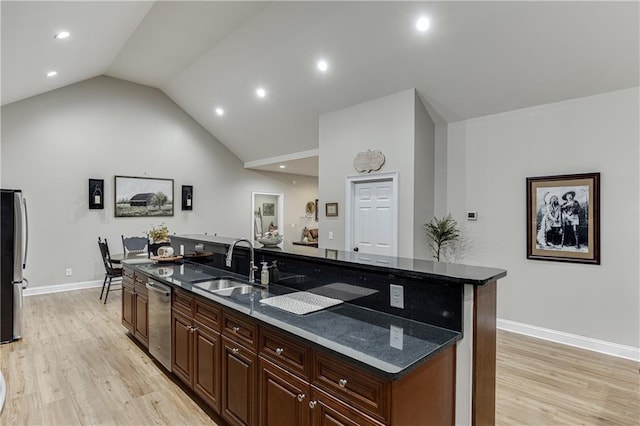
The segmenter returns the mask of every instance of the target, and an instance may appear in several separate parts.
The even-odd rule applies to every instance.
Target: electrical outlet
[[[401,285],[390,284],[390,303],[391,307],[395,307],[397,308],[404,309],[404,297],[403,286]]]
[[[67,268],[65,271],[66,276],[68,277],[72,276],[72,268]]]
[[[403,328],[398,326],[390,325],[390,346],[401,350],[403,349]]]

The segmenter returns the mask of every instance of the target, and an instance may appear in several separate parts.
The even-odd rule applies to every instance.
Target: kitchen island
[[[468,422],[459,417],[460,382],[459,347],[464,334],[465,286],[495,288],[495,281],[506,274],[502,270],[346,253],[325,251],[294,253],[271,249],[255,249],[256,262],[268,262],[274,282],[265,289],[257,288],[241,291],[212,292],[200,284],[223,276],[245,282],[251,250],[239,246],[235,248],[233,268],[224,267],[224,257],[232,239],[206,236],[174,236],[171,241],[175,251],[189,253],[200,243],[211,256],[197,258],[198,263],[186,261],[180,264],[131,265],[126,268],[141,278],[140,283],[148,276],[174,287],[172,327],[175,345],[192,347],[187,352],[175,347],[173,354],[174,373],[197,388],[192,371],[180,376],[180,362],[187,369],[203,360],[194,360],[194,341],[204,341],[192,335],[206,329],[209,343],[206,357],[211,357],[221,374],[212,374],[208,381],[211,389],[214,379],[220,382],[220,391],[210,399],[214,408],[231,424],[272,424],[285,406],[297,413],[295,424],[319,423],[328,419],[337,423],[354,424],[445,424],[486,423],[477,417]],[[336,297],[341,304],[306,315],[296,315],[265,304],[270,299],[302,292]],[[404,308],[389,307],[389,283],[403,287]],[[487,321],[481,300],[475,304],[474,322]],[[230,402],[230,395],[240,392],[253,402],[246,405]],[[209,328],[201,326],[208,321],[198,321],[198,312],[214,312],[208,319]],[[483,391],[468,380],[466,388],[480,398]],[[240,390],[228,380],[229,374],[242,377]],[[292,382],[300,392],[283,392]],[[274,342],[288,342],[289,351]],[[473,342],[483,336],[480,326]],[[495,368],[495,334],[492,360]],[[283,352],[298,354],[290,359]],[[477,320],[478,306],[483,319]],[[207,373],[216,369],[207,367]]]

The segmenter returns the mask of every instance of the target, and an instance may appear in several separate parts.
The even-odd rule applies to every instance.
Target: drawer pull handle
[[[299,394],[298,394],[297,398],[299,402],[301,402],[305,399],[306,395],[303,393]]]
[[[241,328],[237,326],[233,326],[232,330],[233,330],[234,333],[237,333],[240,329]]]
[[[237,354],[239,352],[239,348],[232,348],[232,353]]]
[[[339,387],[344,388],[346,387],[347,381],[346,379],[340,379],[338,383],[339,385]]]
[[[309,407],[310,409],[314,409],[317,403],[316,401],[310,401],[309,403]]]
[[[284,349],[279,347],[277,348],[276,349],[276,353],[277,355],[281,355],[283,353]]]

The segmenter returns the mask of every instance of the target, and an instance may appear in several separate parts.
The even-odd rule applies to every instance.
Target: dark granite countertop
[[[391,380],[395,380],[413,369],[432,356],[461,339],[461,333],[345,303],[305,315],[297,315],[259,303],[261,299],[294,292],[291,288],[273,284],[266,289],[255,286],[250,293],[224,296],[198,288],[194,283],[221,276],[233,276],[244,281],[247,277],[185,261],[180,263],[140,264],[127,266],[153,278],[186,290],[254,318],[259,321],[304,339],[312,345],[333,351],[339,357],[352,361],[376,375]]]
[[[283,241],[282,248],[256,248],[255,252],[276,253],[285,256],[311,258],[315,261],[333,263],[352,264],[366,268],[381,269],[391,273],[398,272],[422,278],[429,278],[447,282],[464,284],[481,285],[505,277],[507,272],[501,269],[478,266],[396,257],[367,254],[350,251],[344,251],[293,245]],[[172,236],[178,239],[189,240],[195,242],[206,242],[228,246],[233,242],[234,238],[214,236],[203,234],[187,234]]]

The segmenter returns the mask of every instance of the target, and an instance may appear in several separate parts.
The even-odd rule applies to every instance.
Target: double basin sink
[[[222,296],[237,296],[250,293],[253,291],[253,286],[232,277],[223,277],[225,276],[199,281],[192,282],[192,285],[200,289]]]

